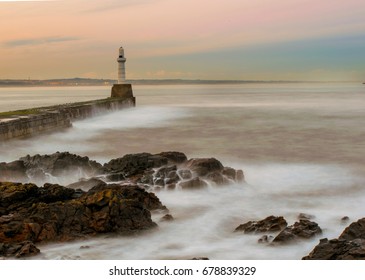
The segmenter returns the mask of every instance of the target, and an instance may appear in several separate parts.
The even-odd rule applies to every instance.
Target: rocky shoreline
[[[186,155],[180,152],[164,152],[157,154],[144,153],[130,154],[111,160],[103,165],[88,158],[65,152],[58,152],[50,155],[42,155],[26,156],[9,163],[0,163],[0,258],[24,258],[41,253],[36,245],[51,242],[64,242],[97,236],[102,234],[135,235],[158,228],[158,224],[152,220],[151,213],[157,211],[163,215],[159,222],[173,222],[174,216],[158,198],[158,191],[165,190],[193,191],[213,187],[221,188],[226,191],[225,186],[238,183],[245,184],[244,171],[225,166],[216,158],[196,158],[188,159]],[[248,221],[238,226],[231,234],[258,234],[258,243],[271,246],[286,245],[293,246],[300,241],[317,238],[323,234],[322,229],[314,220],[314,216],[302,213],[298,217],[298,221],[290,226],[282,216],[271,216],[259,221]],[[321,239],[319,243],[304,259],[365,259],[365,218],[349,225],[337,239]],[[64,186],[48,182],[61,177],[69,178],[72,182]]]

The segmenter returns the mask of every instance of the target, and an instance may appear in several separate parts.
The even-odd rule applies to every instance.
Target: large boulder
[[[34,242],[63,241],[103,233],[110,233],[129,234],[138,232],[156,227],[156,224],[152,221],[150,210],[162,209],[167,210],[154,194],[149,193],[135,185],[108,185],[104,183],[93,188],[89,191],[76,198],[67,200],[68,196],[63,200],[65,192],[57,186],[51,185],[46,187],[46,189],[51,189],[36,202],[31,205],[24,205],[15,212],[0,216],[0,243],[11,244],[29,241]],[[19,189],[24,186],[18,186]],[[75,191],[71,189],[70,193]]]
[[[202,189],[208,187],[208,184],[204,181],[198,177],[196,177],[187,181],[181,182],[180,181],[179,186],[183,189],[189,190],[193,190]]]
[[[23,241],[25,242],[16,243],[12,244],[0,243],[0,256],[5,257],[12,257],[21,258],[28,257],[36,255],[40,253],[40,250],[32,243],[34,242],[27,241]]]
[[[306,256],[302,258],[305,260],[349,260],[353,259],[364,260],[365,258],[365,218],[363,218],[349,225],[337,239],[328,240],[327,238],[320,240],[320,243]]]
[[[246,234],[249,233],[258,233],[273,232],[277,232],[282,230],[286,228],[287,227],[287,223],[285,219],[281,216],[271,216],[259,221],[250,221],[246,223],[242,224],[235,229],[236,232],[242,232]]]

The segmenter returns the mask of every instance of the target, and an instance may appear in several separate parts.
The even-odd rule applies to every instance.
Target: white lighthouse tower
[[[111,90],[111,97],[114,98],[122,98],[126,100],[126,102],[132,101],[134,107],[135,105],[135,98],[133,95],[132,85],[130,83],[126,83],[126,76],[125,65],[126,59],[124,55],[124,51],[123,47],[119,47],[119,55],[117,60],[118,64],[118,83],[113,85],[113,86]]]
[[[126,59],[124,55],[124,51],[123,47],[120,47],[119,50],[119,56],[117,60],[118,62],[118,84],[125,84],[126,80],[125,69],[125,65]]]

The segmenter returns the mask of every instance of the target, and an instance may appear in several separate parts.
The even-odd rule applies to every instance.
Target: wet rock
[[[310,214],[302,213],[301,212],[298,216],[298,219],[301,220],[311,220],[315,218],[315,216]]]
[[[0,243],[0,256],[10,258],[14,257],[19,258],[23,258],[27,257],[34,256],[40,253],[40,251],[33,243],[29,241],[28,241],[23,242],[10,244],[4,243]]]
[[[236,181],[236,170],[230,167],[224,167],[222,173],[224,175],[229,179],[234,180],[232,181]]]
[[[350,219],[348,216],[345,216],[341,218],[341,222],[344,223],[348,223]]]
[[[34,203],[30,206],[21,208],[18,212],[0,216],[0,243],[12,244],[27,241],[37,242],[56,241],[65,241],[83,237],[100,233],[114,233],[129,234],[156,227],[156,225],[151,219],[151,214],[149,210],[160,209],[166,209],[154,194],[149,193],[135,185],[122,186],[120,185],[108,185],[104,183],[93,188],[79,198],[63,201],[50,202],[56,197],[62,198],[64,194],[62,187],[51,185],[44,189],[52,189],[47,191],[47,196],[42,198],[43,202]]]
[[[137,154],[128,154],[120,158],[113,159],[104,165],[108,172],[113,173],[117,173],[121,174],[126,178],[138,174],[143,174],[147,170],[154,168],[157,168],[168,164],[168,158],[157,155],[153,155],[149,153],[139,153]]]
[[[169,184],[165,186],[167,190],[172,190],[176,189],[176,184]]]
[[[209,260],[209,258],[205,257],[196,257],[194,258],[190,259],[192,260]]]
[[[284,244],[289,243],[298,239],[309,239],[313,237],[322,233],[322,231],[320,227],[319,227],[317,223],[307,220],[300,220],[300,221],[295,223],[295,224],[288,227],[287,227],[283,230],[274,238],[273,243],[279,244]]]
[[[187,159],[186,155],[183,153],[174,151],[171,151],[167,152],[162,152],[156,155],[169,159],[168,160],[168,162],[174,164],[179,164],[183,163],[188,160]]]
[[[86,245],[84,246],[80,246],[80,250],[88,249],[92,248],[90,246]]]
[[[269,216],[263,220],[257,221],[251,221],[244,224],[242,224],[235,229],[236,232],[241,231],[245,233],[245,234],[250,233],[276,232],[280,231],[287,227],[287,223],[285,219],[281,216]]]
[[[365,260],[365,239],[355,239],[351,240],[339,239],[335,239],[329,240],[326,238],[320,240],[319,244],[310,252],[308,256],[303,257],[303,260]]]
[[[198,177],[197,177],[195,178],[194,178],[184,182],[180,182],[179,185],[182,189],[190,189],[188,190],[201,189],[207,187],[208,185],[207,183]]]
[[[77,182],[67,185],[66,188],[75,189],[80,189],[84,191],[87,191],[96,186],[105,182],[101,180],[96,178],[91,178],[89,179],[82,179]]]
[[[87,157],[83,157],[73,154],[66,152],[57,152],[50,155],[39,155],[22,157],[19,161],[23,161],[24,165],[28,172],[35,174],[38,172],[38,174],[50,174],[55,177],[66,176],[70,176],[70,174],[74,174],[82,172],[85,176],[90,177],[104,173],[104,170],[101,164],[100,164],[95,161],[91,160]]]
[[[321,239],[319,244],[310,252],[308,256],[303,257],[303,259],[308,260],[332,260],[330,259],[345,260],[356,259],[361,260],[365,259],[365,217],[357,221],[350,224],[342,233],[338,239],[327,240],[327,238]]]
[[[258,239],[258,243],[270,243],[274,238],[274,236],[270,235],[264,235]]]
[[[214,158],[194,158],[187,161],[185,166],[189,169],[194,172],[199,176],[204,176],[212,172],[216,172],[217,171],[222,172],[224,167],[223,166],[221,162]]]
[[[0,164],[0,181],[5,181],[3,182],[9,181],[22,182],[26,182],[28,181],[28,177],[26,174],[26,169],[23,161],[19,160],[8,163],[2,162]]]
[[[178,173],[179,177],[183,180],[187,180],[192,178],[192,174],[190,170],[188,169],[182,169],[178,170]]]
[[[35,203],[43,202],[48,203],[63,200],[63,201],[68,200],[75,198],[75,190],[66,188],[55,184],[45,184],[43,188],[38,188],[35,184],[7,183],[0,183],[0,214],[3,215],[16,211],[22,208],[27,208],[31,206]]]
[[[215,183],[215,184],[219,186],[226,185],[227,185],[231,182],[228,179],[219,172],[214,172],[210,173],[205,177],[209,180]]]
[[[163,216],[160,220],[162,222],[169,222],[174,220],[173,216],[171,214],[167,214]]]

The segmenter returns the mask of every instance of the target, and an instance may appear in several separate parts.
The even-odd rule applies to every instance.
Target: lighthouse
[[[124,98],[133,100],[135,106],[135,99],[133,95],[132,86],[130,83],[126,83],[126,76],[125,65],[126,59],[124,53],[124,48],[120,46],[119,50],[119,54],[117,59],[118,65],[118,83],[113,85],[111,92],[111,97],[114,98]]]
[[[126,59],[124,55],[124,51],[123,47],[120,47],[119,50],[119,56],[117,60],[118,64],[118,84],[125,84],[125,65]]]

